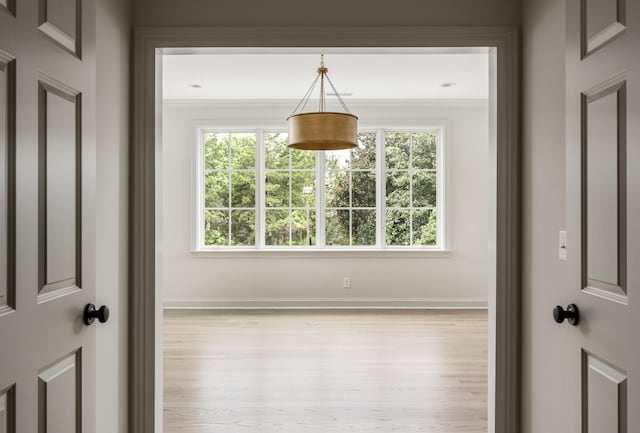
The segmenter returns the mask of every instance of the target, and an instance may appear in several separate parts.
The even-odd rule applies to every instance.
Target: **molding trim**
[[[15,18],[16,14],[15,9],[15,0],[0,0],[0,11],[4,11],[8,13]]]
[[[163,309],[488,309],[488,299],[405,298],[186,298],[168,298],[163,301]]]
[[[38,150],[38,222],[38,304],[79,290],[82,286],[82,150],[82,94],[78,91],[55,79],[43,73],[38,73],[38,137],[39,141]],[[49,187],[47,175],[48,165],[48,140],[49,116],[48,99],[51,95],[58,97],[72,104],[74,108],[75,147],[74,164],[75,186],[73,190],[75,197],[75,268],[74,275],[59,281],[49,281],[48,276],[48,203],[47,192]]]
[[[258,43],[250,47],[227,46],[191,47],[164,48],[162,54],[173,55],[206,54],[227,54],[231,53],[254,54],[294,54],[298,53],[305,54],[352,54],[375,54],[388,53],[395,54],[399,53],[404,54],[487,54],[490,48],[479,46],[428,46],[404,46],[400,47],[394,46],[385,47],[381,46],[363,46],[353,47],[337,46],[325,47],[303,46],[294,46],[297,45],[293,43],[288,46],[268,47],[259,47]]]
[[[284,259],[365,259],[369,260],[382,259],[402,259],[406,260],[417,259],[445,259],[450,258],[455,254],[452,250],[434,249],[430,250],[426,249],[406,250],[358,250],[320,249],[316,250],[302,249],[296,250],[291,248],[287,249],[260,249],[262,250],[246,249],[194,250],[190,252],[192,258],[197,259],[262,259],[266,260],[273,259],[279,260]]]
[[[137,28],[134,35],[132,111],[130,234],[130,353],[129,431],[140,433],[154,433],[156,420],[156,376],[156,317],[160,312],[160,304],[156,296],[156,259],[159,252],[156,248],[156,135],[159,130],[158,111],[163,102],[156,100],[157,79],[156,56],[162,48],[215,47],[237,48],[242,47],[359,47],[365,48],[406,47],[495,47],[497,52],[497,168],[496,245],[495,364],[490,367],[495,378],[495,401],[490,403],[489,419],[495,422],[495,433],[512,433],[520,430],[520,277],[521,273],[520,220],[520,62],[518,29],[514,27],[432,27],[200,27]]]
[[[38,23],[38,30],[44,35],[62,48],[80,59],[81,59],[81,37],[82,19],[81,0],[75,0],[75,13],[76,17],[75,22],[74,34],[69,34],[60,28],[54,23],[50,19],[48,15],[49,0],[39,0],[38,3],[39,8],[38,13],[39,22]]]
[[[350,106],[379,108],[408,107],[422,107],[429,108],[446,106],[447,107],[480,107],[488,105],[488,99],[476,98],[478,99],[464,98],[458,99],[345,99]],[[203,108],[220,107],[224,108],[231,107],[281,107],[289,112],[292,105],[294,106],[300,101],[287,99],[274,100],[256,99],[165,99],[162,102],[165,107],[192,107]]]
[[[5,146],[5,162],[2,175],[6,186],[6,194],[4,206],[6,210],[5,219],[6,259],[5,263],[6,275],[5,281],[0,281],[0,284],[5,286],[5,295],[0,307],[0,316],[16,309],[16,204],[16,111],[16,90],[17,86],[16,67],[16,57],[0,49],[0,72],[4,75],[5,99],[0,104],[4,105],[5,121],[5,136],[0,138],[0,142]]]

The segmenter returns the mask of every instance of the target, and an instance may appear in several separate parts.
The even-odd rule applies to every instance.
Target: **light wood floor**
[[[170,310],[164,316],[164,433],[310,433],[428,432],[439,433],[486,432],[487,394],[487,313],[481,310],[325,311],[291,310],[248,311]]]

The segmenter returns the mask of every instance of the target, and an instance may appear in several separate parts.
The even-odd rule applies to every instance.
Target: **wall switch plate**
[[[564,261],[568,260],[567,259],[567,232],[563,230],[562,230],[560,231],[559,232],[559,260]]]
[[[347,289],[351,288],[351,278],[349,277],[344,277],[343,280],[343,288]]]

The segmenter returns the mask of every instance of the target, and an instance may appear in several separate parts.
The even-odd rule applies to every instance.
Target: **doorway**
[[[160,303],[155,291],[157,277],[155,264],[161,251],[162,237],[158,235],[158,214],[155,210],[162,198],[155,186],[160,178],[156,168],[160,149],[161,124],[155,91],[161,81],[161,68],[154,69],[153,65],[159,65],[160,48],[174,46],[242,46],[255,45],[255,39],[245,32],[224,31],[205,34],[195,31],[191,34],[149,31],[139,34],[137,50],[142,55],[136,56],[136,83],[135,112],[139,121],[134,140],[141,144],[134,147],[133,162],[134,166],[133,235],[133,267],[132,284],[141,289],[132,291],[133,326],[132,334],[132,425],[139,431],[153,431],[153,425],[159,425],[158,403],[160,394],[157,387],[161,380],[158,365],[151,355],[160,347],[155,331],[159,318]],[[498,119],[494,133],[496,144],[496,185],[505,185],[495,188],[496,232],[494,254],[496,274],[495,293],[489,295],[489,303],[496,306],[490,317],[491,340],[490,349],[489,431],[509,431],[508,426],[517,426],[517,320],[517,253],[518,249],[517,234],[518,217],[517,202],[518,170],[517,111],[509,109],[517,106],[517,69],[514,32],[504,31],[482,34],[466,34],[465,45],[497,47],[493,52],[496,60],[497,85],[494,90],[497,96],[493,113]],[[322,32],[304,32],[308,45],[327,46],[331,44],[317,42],[335,38],[334,44],[343,44],[347,46],[374,46],[402,45],[401,41],[408,36],[406,31],[388,29],[381,31],[387,39],[380,41],[381,32],[332,32],[330,36]],[[426,46],[454,46],[460,44],[460,30],[445,30],[413,29],[411,45]],[[265,31],[260,43],[270,47],[285,44],[287,37],[277,31]],[[296,31],[291,30],[288,37],[295,39]]]
[[[163,304],[164,432],[173,433],[201,424],[226,432],[243,427],[253,431],[302,430],[307,431],[374,430],[414,432],[425,428],[487,431],[487,296],[493,276],[489,264],[489,204],[489,110],[489,48],[481,47],[402,49],[322,48],[306,49],[170,50],[163,51],[162,236],[163,249],[158,294]],[[347,108],[358,117],[358,147],[352,150],[317,152],[288,150],[286,119],[320,64],[320,55]],[[326,111],[341,111],[337,97],[328,92]],[[356,411],[349,408],[349,401],[360,402]],[[314,94],[306,109],[316,109]],[[285,331],[298,321],[298,332]],[[242,347],[251,347],[249,360]]]

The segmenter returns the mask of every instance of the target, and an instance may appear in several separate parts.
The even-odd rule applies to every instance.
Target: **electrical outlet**
[[[564,261],[568,260],[567,259],[567,232],[565,231],[560,231],[559,234],[559,260]]]
[[[343,288],[347,289],[351,288],[351,278],[349,277],[344,277],[343,280]]]

